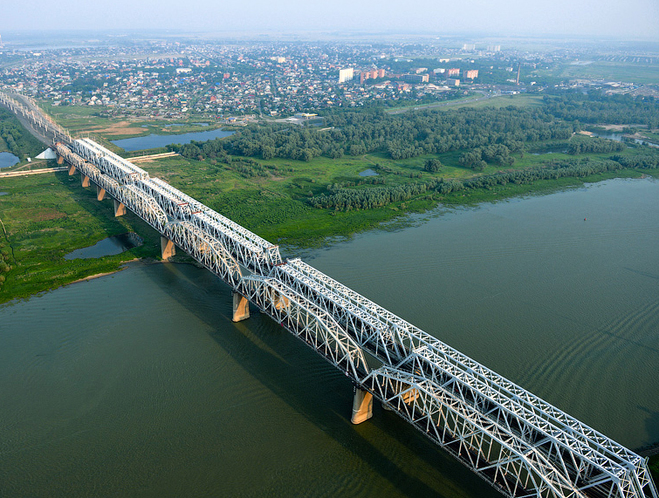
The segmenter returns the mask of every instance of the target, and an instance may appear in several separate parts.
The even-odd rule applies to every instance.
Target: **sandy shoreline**
[[[140,261],[140,258],[134,258],[134,259],[123,262],[121,267],[114,271],[95,274],[73,281],[64,285],[69,285],[82,282],[88,281],[99,278],[105,276],[114,274],[125,269],[129,263],[134,263],[132,262]]]

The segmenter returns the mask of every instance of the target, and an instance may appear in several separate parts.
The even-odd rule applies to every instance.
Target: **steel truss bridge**
[[[34,107],[22,104],[0,92],[0,103],[29,119],[33,125],[55,137],[52,147],[60,159],[70,164],[69,174],[81,173],[83,186],[96,183],[99,201],[107,194],[114,199],[115,215],[122,215],[126,207],[161,234],[163,251],[171,252],[175,244],[231,287],[234,293],[234,321],[249,317],[248,301],[270,316],[350,378],[354,384],[353,423],[369,419],[374,397],[508,497],[620,497],[659,497],[647,465],[647,460],[319,271],[298,259],[282,260],[278,247],[216,212],[89,139],[74,139]]]

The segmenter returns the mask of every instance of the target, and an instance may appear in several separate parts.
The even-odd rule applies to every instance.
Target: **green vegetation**
[[[390,116],[380,110],[350,111],[325,116],[333,128],[327,130],[277,125],[246,128],[226,139],[173,147],[183,154],[140,163],[144,169],[270,241],[288,248],[321,244],[325,240],[367,230],[411,212],[421,212],[439,205],[471,204],[571,186],[614,177],[637,177],[658,170],[659,150],[573,134],[587,118],[600,123],[597,112],[624,126],[631,119],[650,124],[657,117],[657,104],[652,100],[571,95],[545,97],[540,104],[522,107],[468,108],[445,112],[422,111]],[[0,197],[0,214],[8,232],[0,250],[7,267],[0,265],[6,283],[0,292],[0,302],[30,294],[95,274],[116,270],[127,259],[158,256],[158,234],[131,214],[115,219],[109,202],[98,203],[92,191],[80,188],[77,178],[62,174],[0,180],[0,190],[10,194]],[[135,231],[146,241],[145,245],[117,256],[96,259],[67,261],[62,257],[70,251],[126,231]],[[379,176],[362,177],[358,174],[371,167]]]
[[[131,214],[115,219],[110,199],[99,203],[95,195],[95,190],[81,188],[79,176],[69,177],[65,172],[22,177],[0,179],[0,191],[9,193],[0,197],[0,217],[4,226],[0,241],[0,251],[3,261],[0,265],[0,274],[5,282],[0,288],[0,303],[53,288],[95,274],[116,271],[123,262],[136,258],[155,257],[159,249],[159,237],[150,227]],[[87,247],[109,236],[134,231],[145,240],[145,244],[118,255],[95,259],[64,260],[64,256],[76,248]]]
[[[17,118],[7,110],[0,108],[0,152],[10,152],[19,158],[21,162],[25,161],[27,157],[34,157],[40,153],[45,147],[22,126]]]
[[[659,106],[657,101],[651,97],[644,98],[640,97],[634,98],[628,95],[619,95],[606,97],[599,92],[592,92],[586,96],[576,93],[563,94],[555,97],[545,96],[546,112],[554,117],[567,121],[593,124],[604,123],[624,125],[634,125],[638,124],[645,125],[650,129],[659,128]]]
[[[428,111],[390,115],[380,110],[334,114],[325,117],[330,130],[321,130],[280,126],[252,126],[226,139],[200,143],[193,143],[173,148],[186,157],[203,159],[208,158],[226,162],[227,155],[258,157],[269,159],[275,157],[308,161],[316,157],[340,158],[344,156],[359,156],[367,153],[384,152],[391,158],[396,160],[416,157],[426,154],[438,154],[461,150],[469,150],[494,144],[502,144],[513,150],[519,150],[525,142],[535,142],[545,140],[568,139],[574,131],[574,126],[564,121],[557,121],[540,109],[532,109],[510,107],[503,109],[486,108],[481,110],[464,108],[448,113]]]
[[[618,61],[614,62],[598,61],[588,61],[584,63],[566,64],[560,64],[548,71],[533,71],[530,77],[548,75],[548,74],[560,79],[593,79],[611,81],[633,82],[639,84],[643,83],[648,84],[653,84],[659,81],[659,67],[655,64],[626,63]]]
[[[116,140],[154,134],[164,135],[203,131],[207,131],[217,128],[221,123],[214,123],[207,121],[210,126],[203,126],[197,123],[204,118],[193,118],[185,120],[179,120],[173,121],[165,119],[144,119],[126,118],[122,120],[112,116],[107,108],[96,106],[74,105],[61,105],[55,106],[45,100],[39,102],[40,107],[73,135],[80,133],[93,135],[98,134],[110,140]]]

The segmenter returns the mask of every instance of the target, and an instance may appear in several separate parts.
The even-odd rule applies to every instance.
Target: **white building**
[[[345,69],[340,69],[339,72],[339,76],[338,83],[343,83],[352,80],[354,75],[354,71],[353,68],[349,68]]]

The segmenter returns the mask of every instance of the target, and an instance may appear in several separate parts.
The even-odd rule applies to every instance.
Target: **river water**
[[[344,376],[270,320],[253,310],[250,320],[233,325],[229,289],[209,273],[187,265],[134,264],[122,272],[0,307],[0,496],[406,496],[479,497],[498,496],[484,482],[428,442],[395,415],[376,406],[374,418],[358,427],[350,425],[352,387]],[[659,439],[659,181],[646,179],[609,181],[567,191],[436,213],[416,219],[417,226],[388,231],[373,231],[304,256],[308,262],[627,446],[636,447]]]

